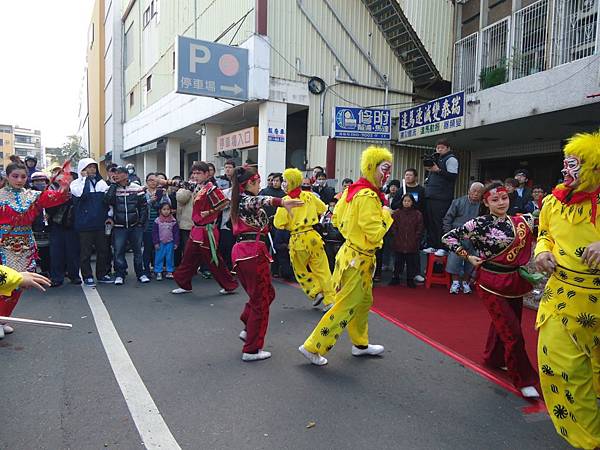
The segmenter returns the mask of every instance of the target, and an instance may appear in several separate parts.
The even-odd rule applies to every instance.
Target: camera
[[[424,155],[422,158],[423,166],[426,167],[433,167],[438,162],[439,158],[439,154],[438,153],[434,153],[429,155]]]

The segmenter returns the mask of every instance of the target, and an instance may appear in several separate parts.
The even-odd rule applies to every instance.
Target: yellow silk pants
[[[314,230],[292,234],[289,245],[289,251],[290,259],[295,275],[296,279],[301,286],[306,295],[313,299],[320,293],[324,294],[323,304],[328,305],[335,301],[335,292],[333,288],[332,277],[329,267],[327,256],[324,250],[324,245],[321,236]]]
[[[372,292],[372,282],[365,283],[362,271],[354,267],[348,267],[341,273],[340,289],[337,293],[335,304],[322,318],[304,344],[305,349],[313,353],[324,355],[331,350],[346,327],[353,344],[357,346],[365,346],[369,344],[368,333],[368,314],[373,301]]]
[[[546,319],[539,329],[538,350],[538,360],[541,386],[548,411],[557,432],[574,447],[586,449],[593,449],[600,446],[600,408],[597,402],[597,389],[600,361],[600,347],[591,333],[578,333],[576,339],[565,327],[559,314]]]

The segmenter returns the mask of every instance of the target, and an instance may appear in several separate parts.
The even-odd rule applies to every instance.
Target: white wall
[[[581,106],[587,104],[597,103],[598,99],[586,98],[587,95],[597,93],[600,85],[599,71],[600,67],[600,55],[597,54],[586,58],[566,64],[494,87],[483,90],[466,96],[466,128],[470,128],[499,122]],[[600,117],[594,118],[600,120]]]

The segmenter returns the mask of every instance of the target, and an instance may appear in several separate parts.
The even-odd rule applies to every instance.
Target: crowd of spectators
[[[108,165],[106,178],[101,177],[97,161],[85,157],[79,163],[71,184],[71,200],[66,204],[43,211],[33,227],[39,250],[41,271],[50,277],[54,288],[62,285],[67,277],[74,284],[114,283],[121,286],[132,273],[140,283],[172,278],[173,272],[180,262],[193,225],[192,217],[193,191],[175,186],[163,188],[160,183],[167,175],[159,172],[146,174],[144,184],[138,177],[132,164],[126,166]],[[405,168],[401,179],[392,179],[384,187],[386,201],[393,212],[394,223],[386,235],[383,248],[378,252],[374,279],[379,282],[384,271],[391,272],[390,285],[399,285],[402,275],[406,273],[406,285],[411,288],[424,281],[422,256],[432,252],[437,256],[447,256],[447,251],[441,243],[441,235],[482,213],[481,201],[484,185],[480,182],[472,182],[467,195],[455,199],[454,195],[460,164],[446,139],[437,142],[435,153],[424,158],[421,175],[417,168]],[[323,238],[331,269],[344,239],[331,222],[333,211],[343,192],[355,180],[343,178],[337,193],[322,167],[316,167],[303,181],[301,189],[311,191],[329,207],[316,227]],[[510,214],[534,213],[540,209],[546,189],[530,182],[528,170],[518,169],[503,182],[510,194]],[[288,252],[289,232],[272,227],[270,237],[273,259],[272,272],[274,276],[290,280],[294,279]],[[473,267],[452,253],[448,255],[445,270],[452,276],[451,293],[471,293],[471,276]],[[234,243],[229,208],[224,208],[216,224],[219,228],[219,251],[225,263],[231,269],[231,249]],[[235,161],[226,161],[223,175],[215,176],[215,166],[208,163],[210,180],[230,198]],[[283,198],[286,194],[282,173],[270,173],[267,179],[267,186],[259,194]],[[34,167],[29,172],[31,188],[42,190],[48,188],[50,177]],[[133,268],[128,267],[126,253],[133,252]],[[207,278],[211,276],[206,267],[200,267],[199,274]],[[90,265],[93,253],[96,257],[95,273]],[[267,208],[267,213],[272,219],[276,208]],[[420,175],[425,177],[424,184],[420,183]]]

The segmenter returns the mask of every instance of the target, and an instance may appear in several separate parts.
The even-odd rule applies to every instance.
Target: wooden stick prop
[[[72,329],[72,324],[44,321],[30,319],[26,319],[13,317],[0,316],[0,322],[15,324],[31,325],[52,328],[64,329],[68,330]]]

